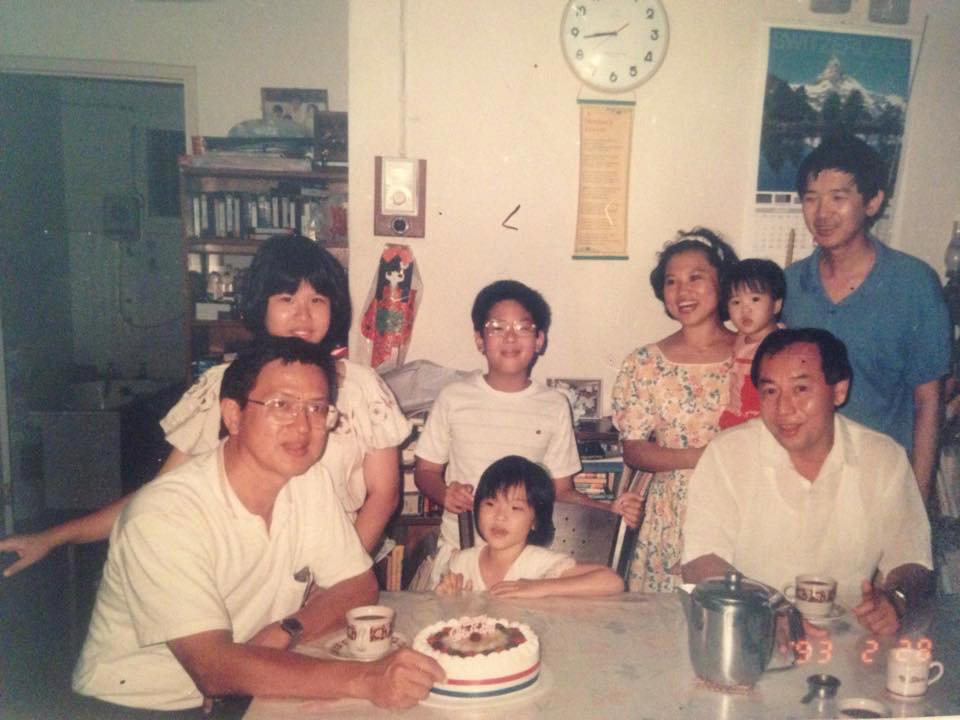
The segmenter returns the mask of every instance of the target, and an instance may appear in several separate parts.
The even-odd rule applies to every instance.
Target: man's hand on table
[[[363,689],[359,694],[381,708],[396,709],[411,707],[426,698],[433,684],[445,678],[445,673],[435,660],[408,648],[401,648],[380,660],[358,666],[363,675],[359,679]]]
[[[853,612],[862,626],[872,633],[879,635],[895,635],[900,628],[900,621],[895,608],[883,592],[879,583],[875,585],[866,579],[861,582],[862,600],[860,604],[853,608]]]

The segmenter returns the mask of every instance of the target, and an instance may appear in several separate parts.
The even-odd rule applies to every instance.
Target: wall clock
[[[666,13],[660,0],[569,0],[564,9],[561,26],[561,44],[564,56],[570,68],[583,83],[596,90],[611,93],[621,93],[634,89],[653,76],[662,63],[666,53],[669,33]]]

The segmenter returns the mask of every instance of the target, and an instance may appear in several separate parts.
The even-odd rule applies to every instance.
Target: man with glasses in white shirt
[[[370,664],[324,661],[289,652],[301,640],[319,637],[341,625],[347,609],[377,601],[377,588],[369,559],[335,495],[329,475],[318,462],[337,419],[335,369],[326,350],[294,338],[269,339],[240,354],[225,373],[221,389],[221,414],[229,435],[215,451],[197,457],[143,487],[115,523],[88,636],[73,678],[75,691],[99,699],[78,701],[96,717],[155,717],[157,711],[195,709],[178,716],[199,718],[204,697],[226,696],[359,697],[390,708],[410,706],[426,696],[433,682],[444,675],[433,660],[406,649]]]

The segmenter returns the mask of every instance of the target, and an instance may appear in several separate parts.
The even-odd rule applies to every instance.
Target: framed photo
[[[570,403],[574,424],[586,419],[599,419],[602,415],[602,386],[601,379],[547,378],[547,385],[565,395]]]
[[[266,121],[283,119],[292,120],[304,126],[312,136],[314,130],[314,118],[318,112],[326,112],[328,108],[327,89],[279,88],[261,88],[262,119]]]
[[[314,116],[314,159],[324,163],[341,163],[346,164],[348,159],[348,112],[329,112],[321,111]]]

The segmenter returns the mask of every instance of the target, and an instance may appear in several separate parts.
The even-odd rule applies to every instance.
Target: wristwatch
[[[907,599],[906,594],[901,587],[896,587],[886,590],[885,595],[895,610],[898,620],[902,620],[907,610]]]
[[[304,629],[302,623],[296,618],[291,616],[282,619],[280,622],[280,628],[290,636],[290,645],[291,647],[296,644],[302,634]]]

